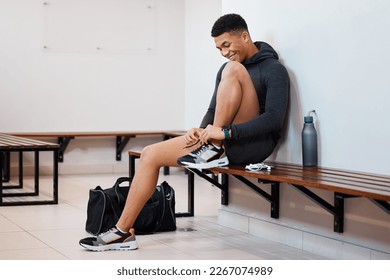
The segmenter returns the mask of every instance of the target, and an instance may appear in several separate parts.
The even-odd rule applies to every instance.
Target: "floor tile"
[[[28,232],[22,232],[18,231],[16,232],[6,232],[0,233],[0,251],[18,250],[29,249],[40,249],[49,247],[45,244],[45,243],[29,234]]]

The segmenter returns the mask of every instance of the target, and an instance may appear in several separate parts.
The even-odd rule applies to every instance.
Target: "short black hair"
[[[220,17],[214,24],[211,31],[211,36],[214,37],[220,36],[222,34],[226,32],[230,33],[233,32],[240,32],[247,31],[248,33],[248,28],[246,22],[240,15],[232,13],[231,14],[227,14]]]

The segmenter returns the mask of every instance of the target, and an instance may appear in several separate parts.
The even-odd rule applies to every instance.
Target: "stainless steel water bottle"
[[[304,118],[304,124],[302,132],[302,155],[303,165],[306,166],[317,166],[318,160],[317,137],[317,132],[314,125],[313,120],[313,116],[311,116],[311,113],[315,113],[315,110],[311,110]]]

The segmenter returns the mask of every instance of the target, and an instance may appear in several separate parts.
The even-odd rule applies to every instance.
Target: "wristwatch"
[[[224,132],[225,139],[230,139],[231,137],[230,132],[231,134],[231,126],[229,125],[224,126],[222,127],[222,131]]]

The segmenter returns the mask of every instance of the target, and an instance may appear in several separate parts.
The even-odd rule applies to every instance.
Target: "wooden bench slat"
[[[174,136],[178,136],[184,133],[180,131],[167,131],[169,132],[163,131],[100,131],[102,132],[96,131],[98,132],[11,132],[7,134],[22,137],[95,137],[118,136],[156,136],[161,135]]]
[[[338,173],[333,173],[322,171],[326,169],[302,169],[292,169],[276,167],[274,171],[277,172],[281,172],[283,171],[290,174],[294,174],[303,175],[305,180],[319,180],[342,183],[343,181],[347,185],[355,184],[360,186],[370,188],[368,187],[376,186],[380,189],[390,189],[390,177],[387,178],[383,176],[374,176],[374,173],[369,176],[362,174],[361,176],[357,175],[351,175],[351,172],[346,171]]]
[[[371,182],[368,180],[364,180],[360,181],[351,179],[340,175],[334,176],[326,175],[318,174],[320,175],[313,174],[309,174],[294,172],[285,172],[277,170],[272,171],[272,175],[283,178],[295,178],[298,182],[303,183],[308,183],[312,182],[314,183],[318,183],[318,185],[337,184],[341,186],[350,187],[352,186],[359,187],[369,188],[383,190],[390,188],[390,185],[385,183],[380,184],[376,182]],[[257,177],[261,175],[255,176]]]
[[[174,137],[182,135],[186,132],[183,131],[99,131],[95,132],[10,132],[6,134],[18,137],[41,138],[47,138],[54,137],[58,139],[59,147],[60,147],[59,154],[59,162],[63,162],[64,158],[64,154],[67,147],[70,141],[75,138],[82,137],[116,137],[116,152],[115,156],[117,161],[120,161],[122,152],[128,142],[132,137],[144,136],[162,136],[165,140]]]
[[[15,149],[17,148],[21,149],[34,148],[56,148],[60,146],[57,144],[46,142],[21,137],[11,136],[13,135],[0,134],[0,147],[4,149],[11,148]]]
[[[351,182],[355,181],[356,183],[367,182],[371,184],[379,185],[384,185],[390,187],[390,176],[368,173],[359,173],[355,171],[342,170],[338,170],[326,168],[316,167],[311,168],[297,167],[293,166],[292,168],[286,165],[280,165],[278,164],[275,168],[275,170],[287,170],[308,176],[312,175],[316,178],[320,178],[317,176],[321,176],[323,178],[341,178],[347,180]]]
[[[385,175],[381,174],[376,174],[372,173],[355,171],[349,170],[337,169],[325,167],[313,167],[312,169],[307,167],[304,168],[303,166],[296,164],[277,163],[271,162],[266,163],[270,165],[275,165],[278,169],[282,168],[295,169],[300,171],[311,172],[320,172],[326,174],[340,174],[347,177],[366,178],[372,179],[375,180],[387,182],[390,181],[390,176]]]
[[[333,177],[326,177],[320,173],[317,175],[309,172],[305,174],[305,171],[293,170],[287,171],[277,167],[270,172],[266,171],[247,171],[244,166],[230,166],[228,167],[213,168],[212,171],[218,173],[222,173],[272,181],[281,182],[297,185],[322,189],[338,192],[349,195],[360,196],[387,201],[390,200],[390,182],[386,182],[382,184],[377,184],[377,182],[370,183],[368,180],[364,182],[351,181],[348,177],[344,177],[340,175]]]
[[[23,138],[5,137],[7,138],[1,137],[0,140],[3,143],[10,145],[46,145],[49,143],[31,139]]]
[[[40,146],[53,145],[57,145],[50,143],[41,141],[30,139],[20,137],[16,137],[4,135],[1,135],[0,138],[0,143],[3,143],[4,145],[23,146],[31,145]]]
[[[130,155],[138,157],[141,155],[141,151],[137,150],[129,150],[128,153]]]
[[[332,176],[328,174],[323,175],[320,172],[316,173],[303,171],[301,172],[297,171],[285,170],[278,168],[273,169],[272,172],[264,171],[246,171],[244,166],[231,166],[229,167],[213,168],[214,171],[225,173],[233,173],[231,174],[246,176],[264,179],[274,179],[279,177],[279,180],[283,180],[290,177],[295,180],[296,183],[309,182],[311,181],[320,183],[331,182],[339,182],[340,184],[345,181],[344,185],[349,186],[351,185],[351,182],[355,182],[356,184],[360,184],[365,187],[368,187],[374,185],[379,186],[390,187],[390,181],[381,183],[379,183],[376,181],[372,182],[367,179],[365,181],[361,182],[339,174]]]

